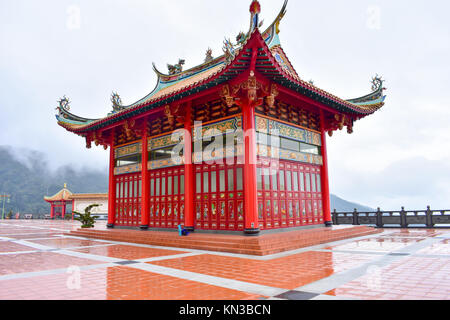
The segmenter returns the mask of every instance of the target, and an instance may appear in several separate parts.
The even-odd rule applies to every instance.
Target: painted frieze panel
[[[151,139],[148,142],[148,150],[150,151],[163,148],[177,145],[182,139],[183,141],[184,134],[184,130],[178,130],[173,133],[168,135],[167,135]]]
[[[207,161],[212,161],[224,159],[229,158],[240,157],[244,156],[244,146],[243,144],[231,147],[227,147],[216,150],[214,150],[211,152],[197,152],[193,154],[193,163],[201,163]]]
[[[148,163],[148,169],[151,170],[166,168],[183,165],[184,161],[183,157],[175,157],[172,159],[166,159],[150,161]]]
[[[234,132],[237,130],[242,128],[242,117],[235,117],[230,119],[229,119],[215,123],[210,124],[201,126],[196,126],[193,130],[193,140],[198,141],[204,139],[208,139],[215,136],[224,134],[227,132]]]
[[[135,164],[131,165],[119,167],[116,167],[114,170],[114,175],[120,175],[133,173],[142,171],[142,164]]]
[[[137,154],[140,154],[142,151],[142,144],[140,143],[136,143],[134,144],[133,144],[121,147],[115,149],[115,157],[116,159],[119,158],[126,156]]]
[[[279,135],[279,136],[310,144],[312,145],[321,146],[321,134],[301,128],[296,127],[292,126],[270,119],[263,118],[256,116],[256,127],[257,131],[262,133],[274,135]]]
[[[308,163],[318,165],[323,165],[323,160],[322,156],[318,155],[304,153],[281,149],[269,146],[258,144],[257,151],[258,156],[270,158],[286,160],[300,162]]]

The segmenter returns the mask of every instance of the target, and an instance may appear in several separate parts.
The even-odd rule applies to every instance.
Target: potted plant
[[[79,216],[74,218],[74,219],[81,222],[82,224],[81,228],[93,228],[95,224],[95,220],[99,218],[98,216],[91,216],[91,210],[96,207],[97,207],[101,206],[98,204],[94,204],[87,207],[84,214],[74,211],[74,215],[75,214]]]

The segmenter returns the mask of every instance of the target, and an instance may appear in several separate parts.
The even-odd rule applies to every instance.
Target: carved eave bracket
[[[333,119],[329,119],[330,126],[329,124],[329,129],[328,133],[330,137],[332,137],[334,132],[335,131],[340,130],[342,131],[346,126],[347,128],[347,133],[352,135],[353,131],[354,119],[344,114],[335,114]]]
[[[235,104],[242,105],[243,102],[247,103],[253,106],[259,105],[263,103],[265,98],[267,104],[272,107],[274,106],[276,97],[279,95],[278,87],[274,84],[266,85],[258,81],[253,71],[251,71],[249,77],[244,81],[238,84],[232,85],[227,84],[223,86],[221,90],[220,95],[225,102],[229,108]]]
[[[164,108],[164,113],[167,118],[170,125],[170,126],[174,126],[176,121],[179,123],[183,123],[184,121],[184,115],[180,113],[180,109],[181,111],[180,105],[176,105],[172,106],[168,105]]]
[[[136,133],[135,129],[139,129],[137,128],[136,127],[136,121],[134,120],[126,120],[123,125],[123,129],[127,138],[130,139],[134,136],[132,135],[136,135]]]
[[[98,133],[94,132],[82,136],[84,136],[86,140],[86,147],[87,149],[91,149],[92,147],[92,143],[96,144],[94,145],[97,146],[104,146],[102,147],[106,150],[108,148],[109,144],[108,139],[104,136],[103,132]]]

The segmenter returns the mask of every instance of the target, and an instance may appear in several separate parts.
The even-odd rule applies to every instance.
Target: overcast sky
[[[345,199],[384,209],[398,209],[402,206],[411,209],[423,209],[427,204],[436,209],[450,209],[450,100],[448,91],[450,82],[450,23],[448,17],[450,1],[358,0],[325,0],[311,1],[291,0],[280,28],[281,44],[302,79],[314,81],[317,86],[346,99],[362,96],[370,92],[370,78],[378,73],[386,79],[387,99],[385,107],[374,115],[357,122],[351,136],[345,130],[328,139],[331,191]],[[68,164],[77,168],[92,167],[107,170],[109,153],[101,148],[85,149],[85,140],[58,127],[54,115],[58,99],[64,95],[70,97],[72,113],[90,118],[101,118],[111,111],[110,93],[117,90],[125,104],[131,104],[151,92],[156,84],[152,61],[164,72],[168,63],[175,64],[180,57],[186,59],[185,69],[200,64],[208,47],[212,47],[214,56],[220,56],[224,37],[234,39],[239,32],[248,30],[250,1],[172,0],[0,0],[0,103],[1,117],[0,144],[44,151],[53,168]],[[284,0],[260,0],[266,28],[279,12]]]

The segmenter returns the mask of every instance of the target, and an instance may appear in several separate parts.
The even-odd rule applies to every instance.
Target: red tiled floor
[[[32,251],[36,249],[19,244],[13,243],[14,242],[1,241],[0,244],[0,253],[16,252],[27,251]],[[3,258],[0,258],[0,262],[1,260]]]
[[[64,268],[71,266],[80,266],[97,264],[101,264],[101,262],[75,257],[49,252],[37,252],[33,253],[12,255],[4,255],[0,256],[0,275],[11,274],[49,270]]]
[[[34,240],[29,241],[31,242],[54,248],[63,248],[82,247],[109,244],[105,242],[81,239],[63,238],[56,238],[56,239]]]
[[[335,273],[344,271],[370,261],[375,257],[368,255],[325,252],[316,252],[311,251],[267,261],[260,261],[247,259],[213,255],[210,254],[153,262],[148,263],[193,272],[242,281],[264,285],[288,289],[293,289],[330,276]]]
[[[434,244],[430,246],[419,251],[417,252],[420,254],[431,254],[446,255],[450,255],[450,240],[442,240],[441,242],[437,243]]]
[[[192,300],[258,299],[259,296],[248,293],[135,269],[133,265],[105,268],[102,262],[51,252],[44,252],[9,254],[10,250],[17,252],[24,247],[9,241],[0,241],[0,252],[9,252],[5,255],[0,255],[0,299],[53,299],[100,300],[111,299]],[[270,260],[251,259],[218,255],[214,253],[174,259],[171,255],[190,250],[144,248],[133,245],[112,245],[75,249],[71,251],[131,260],[161,256],[164,260],[149,264],[229,279],[291,290],[338,273],[356,268],[384,257],[377,253],[388,253],[449,232],[448,230],[401,229],[386,229],[383,234],[374,235],[371,239],[348,239],[338,245],[326,245],[332,252],[310,251],[294,254],[287,253],[282,257]],[[358,299],[441,299],[450,300],[450,265],[447,258],[433,255],[449,255],[449,240],[434,239],[433,244],[414,253],[422,256],[396,256],[393,263],[382,268],[370,267],[364,275],[326,293],[340,297],[352,297]],[[38,237],[48,238],[50,234],[56,235],[77,228],[80,224],[57,221],[15,221],[19,226],[0,222],[0,237],[16,234],[19,239]],[[284,239],[279,235],[269,235],[258,238],[238,236],[230,237],[202,234],[181,238],[192,242],[196,245],[215,240],[225,246],[224,239],[251,247],[257,244],[277,247],[282,239],[287,247],[294,238]],[[33,240],[32,242],[55,248],[65,248],[109,244],[106,242],[69,238],[57,238],[49,240]],[[87,270],[81,271],[81,286],[79,290],[69,288],[74,275],[66,272],[70,266],[92,266]],[[317,244],[330,240],[325,230],[306,235],[307,240]],[[141,232],[137,231],[131,234],[144,238],[150,236],[167,240],[178,237],[164,233]],[[20,275],[13,279],[6,275],[60,269],[60,273],[48,275]],[[335,231],[345,233],[350,228],[336,228]],[[123,242],[132,241],[131,237],[117,240]],[[122,236],[121,229],[111,233]],[[25,246],[28,252],[37,249]],[[366,254],[350,251],[368,251]],[[351,252],[337,252],[344,249]]]
[[[0,291],[0,299],[15,299],[26,300],[30,299],[41,300],[147,300],[235,300],[250,299],[257,300],[259,296],[235,290],[228,289],[192,281],[172,277],[126,267],[112,267],[81,271],[79,285],[79,289],[76,288],[77,282],[75,277],[76,273],[62,274],[13,280],[6,280],[1,282]]]
[[[328,295],[353,297],[353,298],[373,300],[414,300],[418,299],[441,300],[450,300],[450,265],[447,258],[443,258],[406,257],[383,268],[373,268],[365,275],[340,287],[326,293]]]
[[[385,252],[389,252],[402,249],[407,246],[412,244],[423,240],[423,238],[413,239],[405,239],[382,237],[384,238],[379,238],[359,240],[354,241],[344,244],[326,247],[323,249],[334,250],[343,250],[364,251]]]
[[[393,238],[393,237],[400,238],[405,238],[409,237],[418,238],[428,238],[437,236],[447,232],[439,229],[395,229],[395,231],[392,231],[392,229],[384,229],[382,230],[387,231],[387,233],[380,236],[380,237],[384,237]]]
[[[110,246],[89,248],[85,248],[73,250],[74,251],[91,254],[104,256],[122,259],[127,260],[135,260],[155,257],[166,256],[181,254],[186,253],[181,251],[158,249],[150,248],[134,246],[122,245],[114,245]]]
[[[50,238],[55,237],[63,234],[60,232],[49,232],[47,233],[29,233],[25,234],[9,235],[6,237],[17,240],[27,239],[31,239]],[[1,235],[1,231],[0,233]]]

